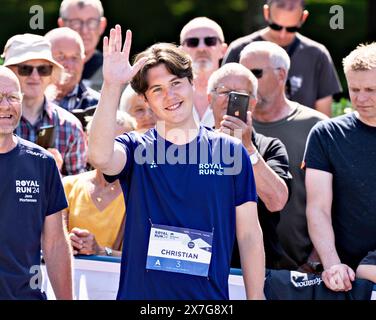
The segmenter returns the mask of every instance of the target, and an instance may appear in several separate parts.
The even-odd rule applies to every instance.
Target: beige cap
[[[54,65],[54,69],[59,69],[59,72],[65,68],[63,66],[53,59],[51,49],[51,43],[46,39],[42,36],[33,34],[26,33],[13,36],[7,42],[4,48],[2,56],[5,60],[3,65],[6,66],[15,65],[29,60],[40,59],[46,60],[50,62]]]

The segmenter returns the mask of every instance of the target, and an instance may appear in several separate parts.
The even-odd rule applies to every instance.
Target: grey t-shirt
[[[296,32],[296,44],[292,43],[289,47],[283,48],[290,54],[291,64],[288,77],[288,90],[287,95],[289,99],[309,107],[313,108],[316,100],[341,92],[342,88],[330,54],[325,46]],[[238,39],[231,43],[223,60],[222,65],[229,62],[239,62],[240,53],[244,47],[253,41],[259,41],[264,40],[260,35],[261,29],[247,36]]]
[[[281,211],[280,222],[277,228],[278,235],[286,253],[284,264],[290,265],[291,270],[305,263],[312,249],[312,244],[308,235],[306,215],[305,213],[306,205],[305,176],[305,172],[301,168],[301,163],[303,158],[307,137],[311,128],[319,121],[327,118],[324,114],[312,109],[296,103],[296,108],[290,115],[285,118],[275,122],[266,123],[253,120],[253,126],[257,132],[267,136],[279,138],[286,147],[289,159],[290,171],[293,177],[291,184],[291,192],[290,199],[285,208]]]

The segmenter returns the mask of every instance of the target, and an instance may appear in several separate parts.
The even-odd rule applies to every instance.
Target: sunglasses
[[[257,79],[258,79],[262,78],[263,74],[263,71],[265,70],[261,69],[250,69],[250,70]]]
[[[53,66],[51,65],[44,65],[34,66],[23,64],[21,64],[17,66],[18,70],[17,71],[20,76],[30,76],[33,72],[34,68],[37,69],[39,76],[44,77],[49,76],[52,74]]]
[[[269,27],[273,30],[277,31],[281,31],[283,29],[290,33],[294,33],[300,30],[301,28],[302,27],[298,26],[285,27],[275,23],[269,23]]]
[[[193,48],[198,46],[201,38],[193,37],[192,38],[188,38],[183,41],[183,45],[185,45],[188,47]],[[203,39],[206,46],[213,46],[217,45],[217,43],[221,41],[218,37],[204,37]]]

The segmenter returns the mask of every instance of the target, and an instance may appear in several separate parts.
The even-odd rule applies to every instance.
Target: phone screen
[[[54,131],[55,126],[51,125],[47,125],[49,126],[44,126],[40,127],[37,134],[37,138],[36,143],[40,146],[46,149],[48,148],[52,148],[54,147],[55,133],[55,129]]]
[[[246,123],[247,121],[247,114],[249,103],[249,95],[242,93],[231,91],[229,94],[228,106],[227,110],[227,114],[238,118],[244,122]]]

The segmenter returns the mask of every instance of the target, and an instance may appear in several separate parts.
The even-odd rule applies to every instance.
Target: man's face
[[[52,54],[55,60],[64,66],[64,73],[63,82],[61,85],[68,89],[68,91],[73,90],[74,86],[79,83],[82,73],[84,65],[84,58],[81,54],[80,46],[75,39],[67,37],[62,37],[51,40],[52,48]]]
[[[267,22],[276,24],[283,27],[296,27],[300,27],[303,23],[306,18],[305,14],[303,18],[303,8],[299,6],[292,10],[288,10],[276,7],[276,4],[272,4],[266,12],[264,9],[264,16]],[[270,28],[270,30],[268,34],[270,38],[269,40],[283,47],[290,45],[293,41],[295,37],[295,32],[289,32],[284,28],[280,31],[274,30]]]
[[[257,74],[254,73],[258,81],[257,102],[256,108],[257,107],[261,108],[268,105],[273,102],[278,92],[279,92],[278,87],[282,85],[278,78],[275,68],[273,68],[270,62],[269,57],[267,53],[251,53],[246,56],[246,58],[241,59],[240,63],[250,70],[252,71],[252,69],[261,70],[262,76],[257,78]]]
[[[85,48],[85,52],[93,52],[96,48],[100,39],[100,37],[103,33],[105,29],[106,25],[106,20],[104,17],[100,17],[98,10],[94,6],[90,5],[86,5],[81,8],[77,5],[72,5],[67,8],[66,17],[65,15],[61,21],[59,18],[59,26],[65,26],[70,28],[78,32],[82,38],[84,43]]]
[[[19,80],[21,86],[21,90],[24,95],[24,99],[33,99],[38,100],[43,99],[44,93],[47,87],[52,81],[51,75],[45,76],[39,74],[36,67],[41,67],[46,68],[52,65],[51,63],[45,60],[39,59],[34,59],[23,62],[17,65],[10,66],[10,68],[16,75]],[[20,69],[26,66],[34,67],[30,75],[24,75],[20,74]]]
[[[149,69],[147,75],[148,88],[145,94],[147,102],[157,117],[158,119],[166,121],[166,124],[171,124],[175,126],[182,124],[189,119],[192,115],[193,91],[192,85],[187,78],[179,78],[168,71],[164,64],[160,64]]]
[[[358,112],[361,119],[368,123],[373,123],[373,125],[376,125],[376,68],[365,71],[353,71],[351,70],[346,73],[346,77],[348,85],[351,102],[354,107]]]
[[[182,48],[189,54],[193,61],[193,70],[195,74],[203,72],[211,72],[216,70],[219,66],[219,62],[223,57],[226,51],[227,45],[223,43],[220,39],[217,31],[209,27],[197,27],[189,30],[183,35]]]
[[[249,111],[251,108],[251,106],[254,100],[253,93],[252,83],[246,76],[242,75],[235,75],[229,75],[219,80],[219,81],[214,91],[209,94],[210,105],[213,111],[215,122],[215,127],[218,128],[220,127],[220,123],[227,111],[228,101],[228,93],[232,91],[243,93],[250,95],[249,106]]]
[[[140,130],[149,129],[155,126],[156,120],[155,114],[153,112],[143,98],[136,94],[129,99],[129,101],[130,107],[128,111],[128,113],[136,119],[137,125],[137,129]]]
[[[7,135],[11,135],[17,126],[21,115],[21,102],[22,97],[19,85],[15,79],[6,75],[0,75],[0,136]]]

